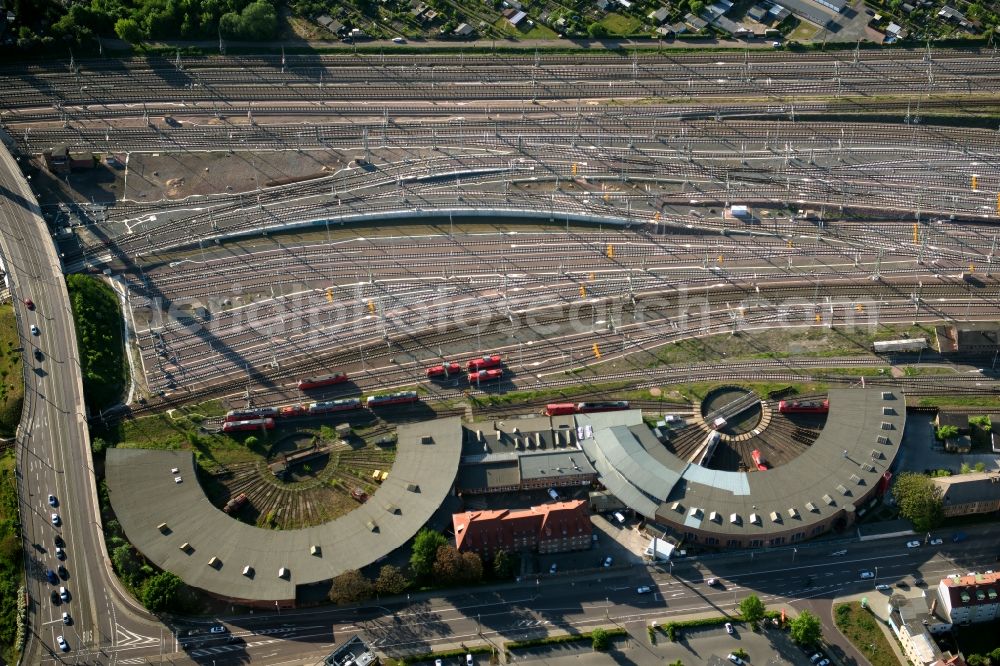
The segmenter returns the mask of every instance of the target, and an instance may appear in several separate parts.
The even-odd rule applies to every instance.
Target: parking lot
[[[593,653],[587,643],[557,647],[519,651],[514,660],[556,665],[575,664],[598,666],[611,662],[641,665],[663,664],[679,659],[687,666],[733,666],[726,656],[741,648],[746,651],[748,664],[779,666],[783,665],[812,666],[808,655],[790,641],[786,631],[766,630],[755,633],[743,625],[735,624],[733,635],[728,635],[723,627],[688,630],[677,643],[672,643],[660,632],[656,645],[650,645],[642,625],[628,626],[634,637],[618,642],[608,654]],[[642,632],[641,638],[635,635]]]

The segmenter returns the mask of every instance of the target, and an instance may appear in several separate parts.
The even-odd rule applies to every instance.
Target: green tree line
[[[74,316],[74,321],[79,349],[85,399],[91,411],[95,412],[119,402],[125,383],[126,375],[122,329],[122,316],[118,301],[113,291],[107,284],[90,276],[75,274],[67,276],[67,285]]]

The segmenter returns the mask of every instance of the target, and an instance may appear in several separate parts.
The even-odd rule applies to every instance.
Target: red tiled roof
[[[472,511],[453,515],[453,525],[456,537],[456,549],[461,550],[516,550],[515,541],[527,538],[541,543],[549,539],[556,539],[583,534],[589,535],[592,530],[586,503],[583,499],[537,506],[522,510],[494,510]]]
[[[996,604],[1000,598],[1000,574],[981,574],[973,576],[963,576],[957,579],[945,578],[943,582],[948,591],[952,608],[959,608],[983,604]]]

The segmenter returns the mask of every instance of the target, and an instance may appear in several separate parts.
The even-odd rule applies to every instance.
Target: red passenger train
[[[342,372],[331,374],[313,378],[304,378],[299,380],[297,384],[298,389],[302,391],[315,389],[346,382],[348,378],[346,374]]]
[[[222,430],[225,433],[247,431],[256,431],[260,429],[269,430],[274,430],[274,418],[260,418],[241,421],[228,421],[223,423]]]
[[[789,401],[781,400],[778,405],[778,411],[781,413],[802,413],[825,414],[829,412],[829,400],[817,401]]]
[[[271,407],[264,407],[260,408],[253,408],[232,410],[228,411],[224,419],[225,422],[232,422],[264,418],[274,418],[278,416],[278,409]]]
[[[414,391],[405,391],[396,393],[368,396],[366,400],[366,407],[373,408],[403,404],[411,404],[419,401],[418,394]]]
[[[354,398],[348,398],[331,401],[321,402],[313,402],[308,407],[308,415],[316,415],[361,409],[362,405],[360,399]]]

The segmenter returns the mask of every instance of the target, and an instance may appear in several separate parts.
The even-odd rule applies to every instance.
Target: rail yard
[[[910,408],[949,400],[980,405],[1000,391],[994,352],[947,350],[935,337],[948,327],[989,327],[1000,321],[1000,280],[994,273],[1000,205],[1000,135],[996,129],[1000,65],[995,50],[929,48],[831,51],[682,51],[350,53],[67,60],[1,66],[0,135],[18,164],[4,190],[10,217],[25,224],[3,238],[12,245],[33,234],[55,247],[61,272],[90,274],[112,286],[121,306],[131,380],[121,403],[88,418],[96,432],[209,407],[188,441],[236,441],[246,449],[227,463],[196,443],[153,453],[132,442],[108,456],[110,499],[126,533],[150,562],[226,603],[277,611],[301,605],[312,586],[390,556],[453,498],[459,466],[534,456],[585,455],[595,480],[640,519],[669,527],[689,509],[687,544],[736,548],[788,545],[853,523],[848,477],[859,507],[889,484]],[[202,663],[229,658],[268,663],[264,645],[195,653],[179,639],[154,639],[164,626],[114,583],[106,554],[91,561],[93,586],[79,591],[75,651],[85,659],[176,653]],[[28,579],[29,625],[53,622],[44,577]],[[28,645],[29,663],[54,663],[54,637],[40,628]],[[99,520],[74,517],[66,532],[100,540]],[[64,492],[97,507],[94,476]],[[15,299],[36,298],[24,279],[11,291]],[[543,490],[522,466],[519,489]],[[23,268],[3,246],[10,274]],[[38,203],[14,193],[23,181]],[[633,429],[660,421],[655,436]],[[802,513],[812,532],[794,533]],[[759,543],[745,528],[760,524]]]

